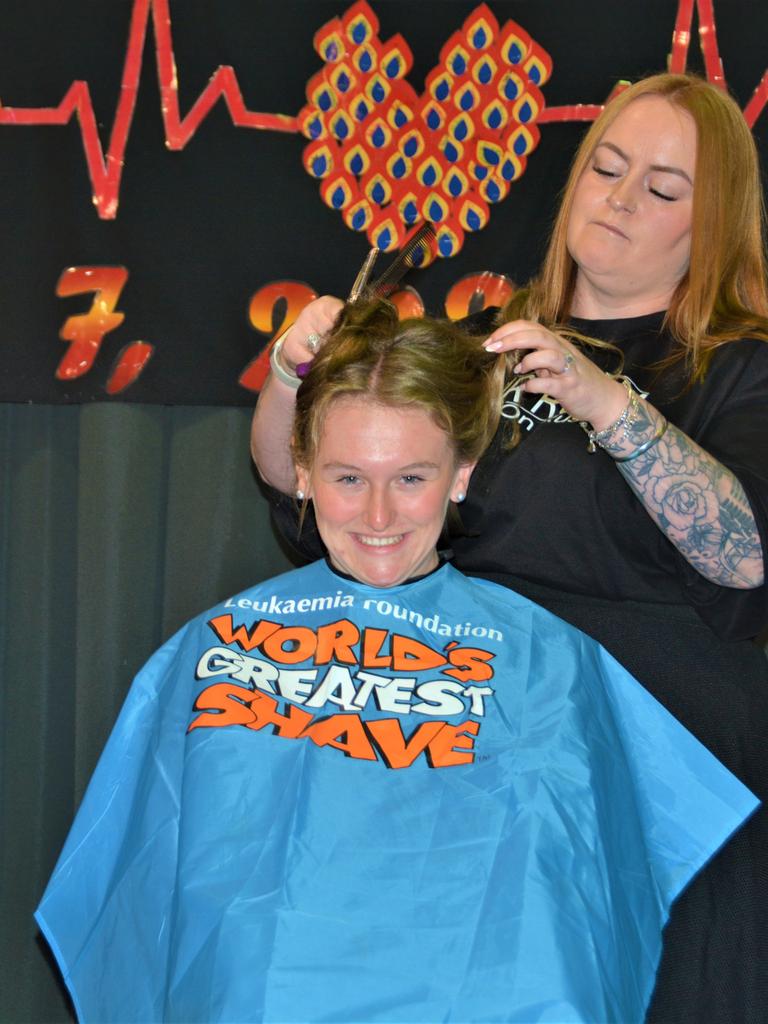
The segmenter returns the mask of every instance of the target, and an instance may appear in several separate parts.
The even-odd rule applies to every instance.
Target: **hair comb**
[[[425,221],[409,240],[387,269],[372,285],[368,284],[377,258],[381,251],[375,247],[370,249],[353,285],[347,301],[354,302],[365,292],[375,297],[385,298],[393,292],[396,286],[408,270],[421,265],[427,256],[431,254],[432,244],[436,237],[435,231],[431,222]]]
[[[409,269],[420,266],[431,253],[432,245],[436,238],[436,233],[431,222],[425,221],[413,235],[383,274],[369,287],[369,281],[376,261],[381,251],[378,247],[371,247],[355,279],[354,283],[347,299],[347,303],[353,303],[364,295],[377,298],[385,298],[391,295],[398,283]],[[311,364],[311,360],[296,365],[296,374],[301,380],[309,373]]]

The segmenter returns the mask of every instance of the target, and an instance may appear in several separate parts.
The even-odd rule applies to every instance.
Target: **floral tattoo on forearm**
[[[646,451],[629,461],[616,463],[618,468],[655,522],[691,565],[707,579],[720,585],[743,589],[758,587],[764,582],[763,555],[756,523],[743,487],[733,473],[702,449],[684,433],[670,424],[661,438]],[[645,401],[639,401],[632,421],[621,437],[604,446],[613,456],[626,456],[654,437],[663,420],[659,411]]]

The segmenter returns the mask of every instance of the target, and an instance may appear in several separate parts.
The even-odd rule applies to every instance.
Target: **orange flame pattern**
[[[379,21],[366,0],[358,0],[342,17],[331,20],[314,35],[314,46],[325,65],[306,85],[307,103],[297,118],[302,133],[310,140],[303,153],[304,168],[319,181],[322,200],[341,214],[348,228],[366,233],[370,243],[385,251],[401,248],[418,224],[428,219],[436,226],[438,255],[448,257],[460,252],[466,233],[479,230],[489,222],[490,206],[505,199],[511,183],[524,173],[528,156],[540,141],[536,123],[545,105],[540,88],[551,75],[552,63],[546,51],[518,24],[510,20],[501,27],[486,3],[477,7],[442,47],[439,64],[427,75],[424,94],[419,96],[405,79],[414,61],[408,45],[399,34],[382,43],[378,35]]]

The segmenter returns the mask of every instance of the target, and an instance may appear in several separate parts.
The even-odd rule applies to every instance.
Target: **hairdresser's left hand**
[[[622,384],[607,375],[574,345],[535,322],[518,320],[501,325],[483,344],[487,350],[497,352],[521,351],[522,358],[514,365],[514,374],[534,373],[533,377],[523,382],[522,389],[531,394],[546,394],[557,401],[575,420],[589,422],[596,431],[603,430],[618,418],[627,404],[627,393]]]

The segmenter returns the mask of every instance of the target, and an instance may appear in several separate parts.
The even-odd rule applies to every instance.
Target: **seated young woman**
[[[37,913],[83,1021],[640,1021],[650,998],[669,905],[699,868],[755,808],[754,797],[594,641],[508,588],[462,575],[438,557],[437,546],[447,512],[462,500],[474,465],[496,430],[505,363],[451,324],[427,320],[399,322],[394,308],[382,302],[347,306],[299,390],[292,445],[302,505],[311,502],[329,558],[254,587],[194,619],[163,647],[136,678]]]

